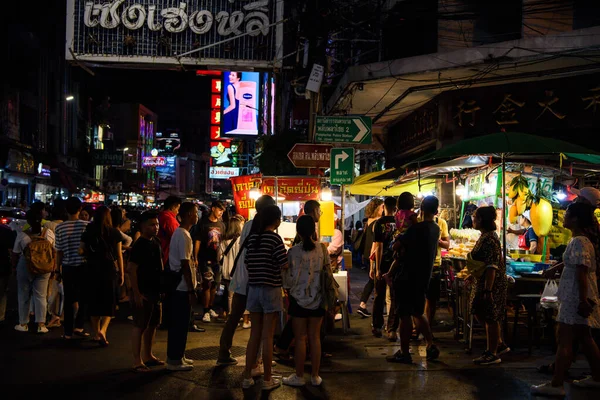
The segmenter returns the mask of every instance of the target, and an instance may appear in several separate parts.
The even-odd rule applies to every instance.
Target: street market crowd
[[[224,202],[216,201],[200,215],[197,205],[172,196],[166,199],[160,212],[149,210],[140,214],[133,235],[125,211],[117,207],[86,208],[79,198],[71,197],[49,211],[43,203],[34,203],[27,212],[27,224],[17,232],[0,225],[0,241],[5,251],[0,268],[0,322],[5,319],[8,278],[14,270],[17,278],[18,318],[15,331],[46,333],[52,328],[62,328],[65,342],[84,336],[104,347],[110,346],[108,329],[121,300],[131,302],[133,371],[143,373],[161,365],[171,371],[191,371],[195,363],[185,356],[188,332],[204,332],[195,322],[194,309],[202,308],[201,321],[224,320],[217,365],[226,366],[239,364],[230,352],[238,324],[250,330],[242,387],[248,389],[262,376],[262,390],[273,390],[283,384],[295,387],[305,386],[304,371],[306,359],[311,358],[310,384],[318,386],[323,382],[319,374],[323,339],[330,333],[339,313],[338,286],[333,274],[342,267],[344,236],[337,228],[331,243],[321,243],[318,226],[322,214],[319,201],[307,201],[296,223],[296,237],[289,247],[277,231],[283,216],[273,197],[264,195],[256,201],[254,219],[247,221],[240,215],[230,213]],[[432,195],[424,198],[416,210],[414,196],[405,192],[397,198],[374,199],[367,205],[365,221],[357,223],[350,242],[369,275],[357,313],[372,320],[372,335],[395,341],[400,338],[400,350],[386,359],[392,363],[412,364],[410,340],[423,334],[427,361],[442,358],[430,328],[440,296],[442,250],[450,247],[447,222],[438,215],[440,201]],[[543,274],[550,278],[560,273],[557,348],[555,362],[544,369],[554,375],[551,382],[531,387],[535,394],[564,395],[564,379],[578,349],[582,349],[591,367],[591,376],[573,382],[578,386],[600,389],[600,351],[592,333],[600,328],[600,304],[597,268],[600,263],[600,229],[593,210],[600,204],[600,191],[587,189],[567,208],[563,225],[573,233],[561,262]],[[472,226],[482,233],[467,260],[472,286],[471,311],[486,330],[487,346],[483,354],[472,361],[479,366],[500,364],[502,355],[510,351],[503,338],[501,325],[506,315],[508,277],[500,240],[497,231],[497,209],[483,205],[472,212]],[[168,329],[167,356],[163,361],[152,352],[155,335],[159,326]],[[282,379],[272,374],[273,357],[294,361],[296,372]],[[276,341],[274,331],[283,311],[289,317]],[[374,291],[374,300],[370,312],[367,304]],[[83,328],[89,317],[91,333]]]

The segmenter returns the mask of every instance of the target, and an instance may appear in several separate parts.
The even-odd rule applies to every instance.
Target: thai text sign
[[[124,161],[124,155],[123,151],[94,150],[92,153],[92,157],[94,165],[101,166],[122,166]]]
[[[167,162],[166,157],[143,157],[142,160],[142,166],[145,167],[159,167],[166,166]]]
[[[227,179],[231,177],[236,177],[240,175],[240,168],[224,167],[210,167],[209,172],[209,178],[214,179]]]
[[[209,1],[193,0],[67,0],[67,31],[66,54],[68,59],[93,59],[116,62],[164,62],[173,63],[214,64],[215,59],[247,60],[249,65],[265,65],[276,57],[276,53],[281,45],[279,36],[275,39],[277,29],[274,25],[283,15],[283,2],[278,0],[213,0]],[[238,36],[239,38],[219,46],[212,44]],[[207,47],[188,56],[184,53]]]
[[[244,218],[249,219],[250,215],[250,210],[255,208],[255,200],[250,197],[250,190],[255,187],[260,187],[261,179],[261,174],[255,174],[251,175],[247,175],[229,178],[232,184],[233,195],[237,213],[243,216]]]
[[[318,200],[320,192],[320,182],[319,178],[277,178],[277,191],[284,201],[297,201]],[[263,178],[261,188],[263,194],[273,196],[275,195],[275,178]]]

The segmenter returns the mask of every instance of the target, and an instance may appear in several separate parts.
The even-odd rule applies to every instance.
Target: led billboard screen
[[[254,72],[224,71],[223,75],[222,98],[223,96],[222,121],[222,134],[227,135],[245,135],[247,136],[258,135],[258,126],[260,102],[261,73]]]

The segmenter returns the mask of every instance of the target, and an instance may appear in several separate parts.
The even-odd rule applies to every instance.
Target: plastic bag
[[[541,306],[547,309],[554,308],[558,308],[558,297],[557,299],[558,286],[555,280],[548,280],[546,284],[542,293],[541,302],[540,300]]]

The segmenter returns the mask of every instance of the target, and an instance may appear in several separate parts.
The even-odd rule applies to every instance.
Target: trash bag
[[[554,308],[558,308],[558,297],[557,299],[558,286],[555,280],[548,280],[543,290],[541,299],[540,303],[543,308],[549,309]]]

